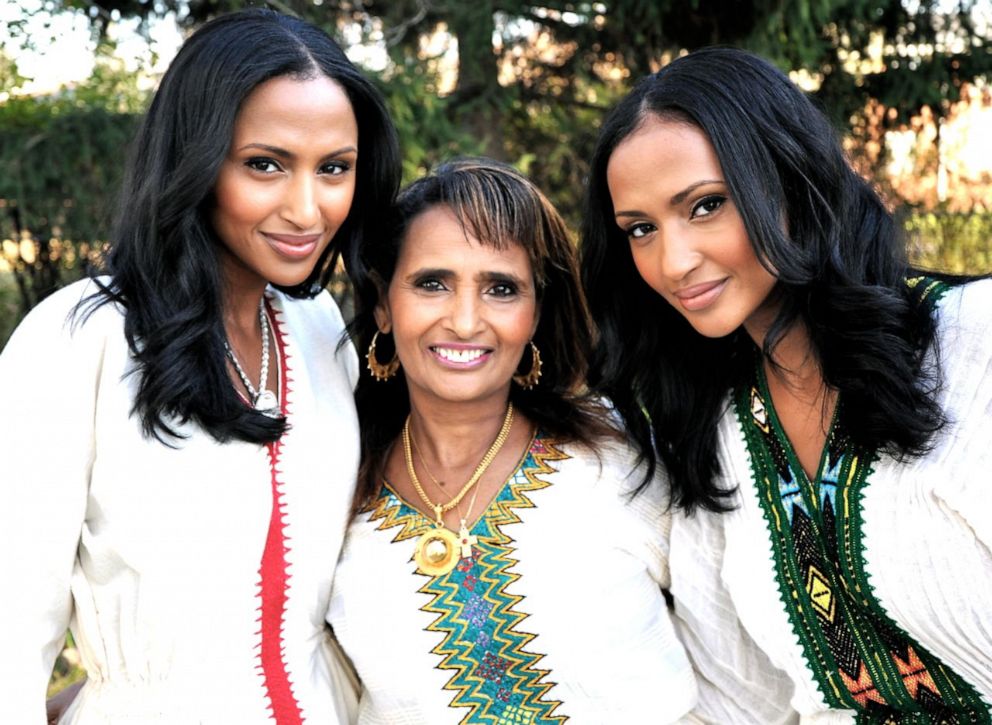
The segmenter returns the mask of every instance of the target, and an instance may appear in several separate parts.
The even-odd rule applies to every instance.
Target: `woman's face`
[[[245,100],[235,122],[231,146],[217,178],[212,223],[224,246],[221,265],[229,287],[236,289],[263,287],[268,282],[292,287],[306,279],[347,216],[354,196],[358,147],[358,128],[351,104],[342,86],[324,76],[302,81],[284,75],[259,84]]]
[[[743,325],[755,339],[761,339],[771,317],[766,303],[776,282],[775,277],[759,262],[736,207],[730,196],[719,161],[706,133],[692,124],[649,116],[641,126],[619,144],[608,161],[607,178],[617,224],[627,236],[636,268],[648,285],[681,313],[699,334],[713,338],[725,336]]]
[[[512,376],[538,323],[538,307],[532,268],[524,247],[513,242],[500,251],[471,237],[446,205],[430,207],[411,220],[403,239],[398,260],[385,300],[375,311],[377,324],[382,331],[392,333],[413,401],[465,402],[495,399],[506,401]]]

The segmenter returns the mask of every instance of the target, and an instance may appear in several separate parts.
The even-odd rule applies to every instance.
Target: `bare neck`
[[[496,398],[474,404],[417,401],[416,396],[411,396],[410,429],[423,454],[447,468],[458,468],[476,465],[497,436],[505,418],[508,402],[507,398]]]

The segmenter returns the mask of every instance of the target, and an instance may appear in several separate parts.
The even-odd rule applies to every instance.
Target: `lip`
[[[279,254],[284,257],[295,260],[303,259],[310,256],[314,252],[322,238],[322,234],[315,234],[301,235],[266,233],[262,233],[271,247]]]
[[[677,290],[674,294],[683,308],[689,311],[698,311],[704,309],[714,303],[726,286],[728,279],[723,279],[694,285]]]
[[[493,350],[487,346],[475,344],[457,343],[446,343],[429,344],[428,349],[432,357],[441,365],[448,368],[458,370],[467,370],[476,368],[482,365],[491,358]],[[446,355],[440,351],[454,353]]]

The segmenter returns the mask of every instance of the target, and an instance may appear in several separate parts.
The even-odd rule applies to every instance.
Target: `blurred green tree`
[[[136,75],[126,71],[107,49],[101,49],[93,75],[84,83],[49,96],[9,95],[0,105],[0,195],[0,240],[7,240],[2,249],[4,261],[12,273],[21,305],[17,318],[58,287],[79,276],[110,233],[115,196],[122,169],[122,150],[127,148],[139,113],[143,110],[147,93],[139,89]],[[17,319],[4,321],[11,326]]]
[[[602,114],[640,78],[679,53],[709,44],[732,44],[758,51],[805,83],[851,141],[851,152],[862,171],[882,182],[883,135],[927,108],[938,126],[967,83],[992,71],[988,9],[980,0],[634,0],[525,2],[521,0],[268,0],[267,5],[321,25],[348,46],[361,43],[380,59],[374,72],[394,113],[404,150],[407,182],[439,161],[457,154],[488,154],[514,163],[540,183],[574,226],[580,217],[583,180]],[[30,228],[38,245],[33,262],[17,261],[27,307],[62,280],[51,240],[99,243],[108,233],[111,197],[120,169],[120,152],[145,99],[132,76],[105,62],[89,82],[49,100],[11,97],[0,105],[0,164],[11,172],[0,176],[0,233],[15,240],[22,229]],[[84,13],[90,20],[94,38],[105,44],[112,21],[136,17],[147,31],[153,18],[173,15],[187,29],[248,3],[233,0],[47,0],[38,11]],[[47,39],[30,37],[16,21],[8,27],[10,38],[29,43]],[[0,61],[0,83],[17,84],[16,67]]]
[[[269,0],[268,6],[303,17],[341,36],[345,33],[384,46],[390,62],[380,75],[394,108],[407,155],[408,178],[452,153],[483,153],[517,163],[543,185],[573,221],[578,218],[582,177],[601,114],[636,78],[655,70],[673,54],[711,44],[733,44],[759,52],[789,71],[803,70],[821,103],[845,132],[850,129],[855,155],[887,129],[904,123],[927,105],[938,122],[960,95],[963,84],[992,71],[987,9],[980,0],[707,0],[610,0],[597,1],[451,0]],[[231,0],[52,0],[56,8],[85,10],[93,20],[94,33],[104,35],[110,20],[123,16],[147,20],[155,14],[175,13],[187,27],[247,3]],[[458,52],[454,66],[428,51],[426,41],[441,33]],[[888,111],[880,116],[866,112],[874,100]]]

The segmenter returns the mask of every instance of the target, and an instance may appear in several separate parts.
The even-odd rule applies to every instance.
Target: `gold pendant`
[[[458,553],[459,542],[457,535],[444,527],[435,527],[421,535],[417,543],[414,558],[420,573],[430,576],[441,576],[453,570],[459,558]]]

